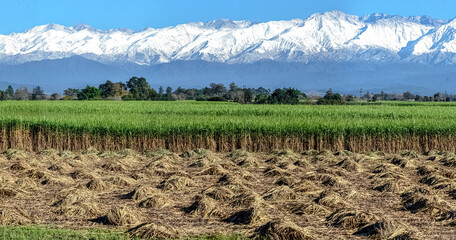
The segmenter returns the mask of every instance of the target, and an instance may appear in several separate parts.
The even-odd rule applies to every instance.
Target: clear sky
[[[8,34],[12,32],[20,32],[38,25],[54,23],[70,26],[79,23],[85,23],[99,29],[122,28],[129,28],[135,30],[141,30],[147,27],[160,28],[195,21],[208,21],[216,19],[248,20],[263,22],[274,20],[287,20],[295,18],[305,18],[316,12],[322,12],[337,9],[349,14],[362,15],[373,13],[383,13],[407,16],[415,16],[428,15],[435,18],[450,19],[456,17],[456,0],[222,0],[75,0],[0,0],[0,34]]]

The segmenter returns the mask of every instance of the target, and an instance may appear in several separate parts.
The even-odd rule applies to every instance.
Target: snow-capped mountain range
[[[406,17],[376,14],[359,17],[338,11],[314,14],[305,19],[295,19],[288,21],[274,21],[263,23],[257,23],[246,21],[217,20],[205,23],[199,22],[185,24],[159,29],[148,28],[142,31],[134,31],[127,29],[98,30],[83,24],[67,27],[55,24],[38,26],[24,32],[0,36],[0,62],[4,64],[19,64],[37,61],[62,59],[78,56],[104,64],[117,64],[132,63],[146,66],[179,61],[198,60],[210,62],[235,64],[240,63],[252,63],[264,61],[297,62],[302,63],[323,62],[415,63],[438,64],[456,64],[456,18],[450,21],[434,19],[429,17]]]
[[[67,88],[80,88],[88,85],[97,86],[107,80],[126,82],[132,76],[144,76],[153,87],[165,86],[178,87],[204,87],[212,82],[228,84],[234,81],[240,86],[269,88],[294,87],[307,92],[324,92],[329,88],[344,93],[359,94],[360,88],[374,92],[384,91],[400,93],[406,91],[422,94],[433,94],[438,91],[456,93],[456,20],[441,20],[428,17],[408,17],[374,14],[359,17],[336,11],[314,14],[307,18],[261,23],[245,21],[217,20],[205,23],[195,22],[159,29],[148,28],[142,31],[134,31],[127,29],[98,30],[83,24],[67,27],[55,24],[38,26],[23,32],[0,36],[0,89],[5,89],[10,83],[13,87],[41,85],[48,93],[61,92]]]

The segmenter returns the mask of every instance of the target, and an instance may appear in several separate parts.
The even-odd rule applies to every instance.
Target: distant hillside
[[[360,88],[373,91],[403,92],[408,90],[420,94],[432,94],[438,91],[456,92],[456,70],[452,66],[440,65],[401,64],[382,65],[365,63],[280,63],[271,61],[246,64],[236,64],[210,63],[202,61],[183,61],[147,66],[130,64],[126,65],[108,65],[78,57],[73,57],[68,59],[56,60],[47,60],[16,65],[0,65],[0,89],[5,89],[10,83],[19,83],[12,86],[24,86],[31,87],[39,84],[47,93],[60,92],[67,88],[81,88],[88,84],[97,86],[107,80],[126,82],[131,76],[144,76],[150,83],[152,87],[166,86],[191,88],[190,87],[200,88],[212,82],[228,84],[234,81],[240,86],[253,87],[263,86],[267,88],[294,87],[307,92],[323,92],[330,88],[343,93],[359,94]]]
[[[0,36],[0,89],[10,84],[28,86],[41,85],[47,92],[60,91],[68,87],[81,87],[87,84],[96,85],[106,80],[125,81],[135,75],[147,77],[153,87],[162,86],[202,87],[211,82],[229,83],[233,81],[239,84],[254,87],[262,86],[271,88],[293,86],[305,91],[322,91],[330,87],[341,92],[356,93],[360,88],[396,92],[408,90],[423,94],[430,94],[436,91],[456,92],[456,75],[453,69],[456,63],[456,20],[447,21],[426,17],[407,17],[376,14],[361,16],[348,15],[339,11],[317,13],[305,19],[259,23],[246,21],[217,20],[204,23],[199,22],[158,29],[149,28],[138,32],[126,29],[98,30],[83,24],[70,27],[54,24],[38,26],[24,32]]]

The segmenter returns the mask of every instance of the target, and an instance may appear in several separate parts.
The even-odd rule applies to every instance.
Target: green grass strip
[[[98,229],[88,229],[74,230],[62,228],[55,226],[2,226],[0,229],[0,239],[15,240],[91,240],[125,240],[130,239],[129,236],[118,230]],[[204,236],[184,238],[178,240],[248,240],[245,237],[238,235],[227,236],[220,235],[216,236]],[[135,239],[139,240],[141,239],[137,238]]]

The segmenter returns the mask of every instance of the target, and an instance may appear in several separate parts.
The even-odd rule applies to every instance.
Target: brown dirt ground
[[[151,223],[155,230],[144,236],[184,237],[189,236],[239,233],[249,237],[259,236],[268,230],[271,238],[282,239],[284,235],[270,233],[286,225],[305,233],[311,239],[456,239],[456,159],[454,153],[442,152],[431,152],[427,154],[417,154],[413,152],[403,152],[395,154],[369,153],[358,154],[347,152],[309,151],[305,153],[295,153],[288,151],[278,151],[267,153],[251,153],[240,150],[229,153],[215,153],[201,149],[180,153],[174,153],[164,150],[142,153],[126,150],[118,152],[99,152],[92,148],[80,153],[48,151],[38,153],[9,150],[0,155],[0,225],[51,224],[75,229],[90,227],[130,229],[143,223]],[[367,231],[365,227],[376,223],[377,231]],[[377,227],[386,222],[391,223],[388,227]],[[294,235],[300,239],[307,239],[299,235]]]

